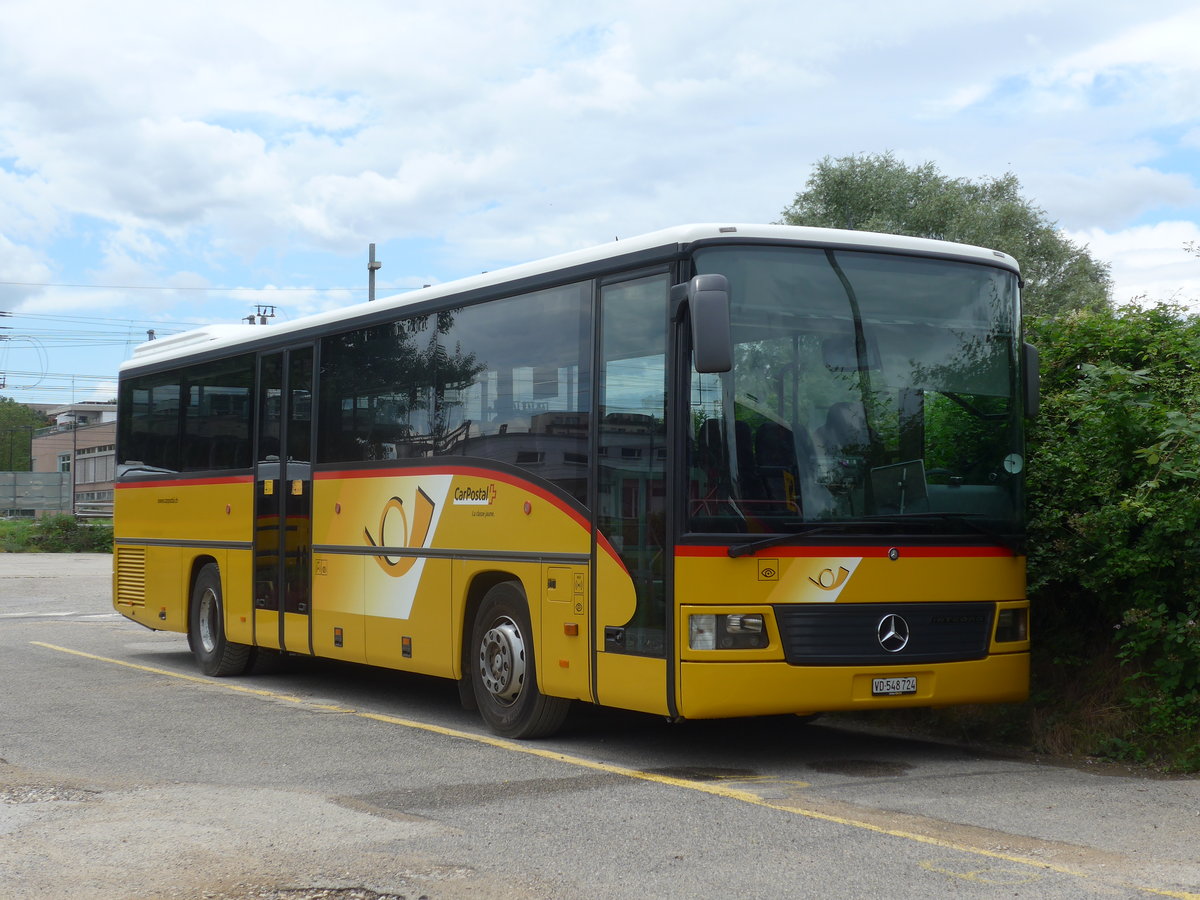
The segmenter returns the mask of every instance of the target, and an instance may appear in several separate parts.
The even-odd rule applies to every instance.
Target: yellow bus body
[[[787,662],[774,610],[785,605],[877,604],[881,612],[898,603],[975,601],[995,604],[997,609],[1025,609],[1024,558],[991,548],[899,547],[893,560],[887,547],[777,548],[731,560],[723,547],[676,547],[673,640],[678,650],[671,693],[666,659],[603,651],[605,627],[626,624],[635,608],[633,583],[614,552],[600,541],[593,558],[588,524],[580,512],[524,480],[497,471],[430,467],[317,475],[313,490],[311,616],[300,618],[307,632],[286,650],[453,679],[460,679],[469,601],[480,582],[518,580],[530,602],[539,688],[547,695],[666,715],[702,718],[1022,700],[1028,694],[1029,640],[990,643],[986,657],[972,661],[892,666],[793,665]],[[227,638],[238,643],[277,648],[276,629],[255,624],[252,596],[253,481],[247,477],[125,484],[117,491],[119,533],[114,574],[114,608],[151,629],[187,632],[191,583],[202,564],[215,561],[221,573]],[[763,615],[769,643],[761,649],[689,649],[688,615],[700,613]],[[916,675],[919,692],[903,696],[872,696],[872,678]]]
[[[114,515],[117,543],[114,560],[113,602],[116,610],[141,624],[157,630],[186,632],[188,628],[188,605],[192,582],[200,565],[209,560],[218,563],[225,588],[226,634],[231,641],[253,644],[252,587],[253,483],[251,476],[228,478],[203,478],[116,485]]]
[[[898,603],[979,601],[995,604],[998,609],[1027,609],[1024,559],[993,548],[776,548],[731,560],[723,548],[686,548],[676,561],[676,630],[680,640],[678,704],[681,715],[691,718],[721,717],[1025,700],[1029,690],[1029,640],[989,643],[987,656],[979,660],[910,665],[797,666],[787,663],[774,610],[784,604],[878,604],[881,614]],[[700,612],[763,615],[769,640],[766,648],[749,650],[689,650],[687,616]],[[871,683],[875,677],[917,676],[918,693],[904,696],[872,696]]]

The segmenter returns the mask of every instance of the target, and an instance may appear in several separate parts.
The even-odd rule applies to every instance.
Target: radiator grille
[[[895,665],[972,660],[986,657],[995,609],[993,603],[915,603],[879,604],[790,605],[774,607],[787,661],[793,665]],[[901,650],[890,652],[880,644],[880,623],[889,615],[899,616],[907,626],[908,641]],[[893,637],[890,642],[894,646],[900,642]]]
[[[146,570],[145,549],[117,547],[116,551],[115,572],[115,601],[118,606],[144,607],[146,598],[145,581]]]

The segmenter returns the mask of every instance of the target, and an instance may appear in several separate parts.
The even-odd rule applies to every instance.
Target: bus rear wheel
[[[253,647],[228,641],[225,636],[223,606],[220,573],[216,564],[210,563],[202,567],[193,585],[189,613],[188,641],[197,665],[204,674],[212,676],[240,675],[249,669]]]
[[[548,736],[560,727],[570,708],[570,700],[545,696],[540,691],[537,684],[533,637],[526,598],[522,589],[514,582],[504,582],[491,587],[482,599],[473,626],[470,659],[471,681],[478,708],[485,723],[492,731],[502,736],[522,739]]]

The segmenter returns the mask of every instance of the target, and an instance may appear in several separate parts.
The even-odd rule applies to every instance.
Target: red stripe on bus
[[[183,486],[205,486],[221,484],[248,484],[253,482],[253,476],[248,475],[219,477],[182,479],[167,479],[118,482],[114,484],[114,489],[122,490],[160,487],[165,488],[171,488]]]
[[[793,546],[764,548],[746,557],[793,558],[853,557],[870,558],[886,558],[892,548],[888,546]],[[1006,548],[981,546],[916,546],[897,544],[902,558],[943,558],[950,557],[971,558],[1012,557],[1012,552]],[[728,556],[729,546],[713,546],[681,545],[674,548],[677,557],[711,558]]]

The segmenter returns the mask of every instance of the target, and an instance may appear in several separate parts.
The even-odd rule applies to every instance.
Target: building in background
[[[80,402],[51,408],[46,412],[55,424],[34,432],[32,440],[32,472],[37,473],[58,473],[69,476],[70,491],[59,511],[81,515],[111,516],[112,511],[117,407],[115,403],[93,402]]]

